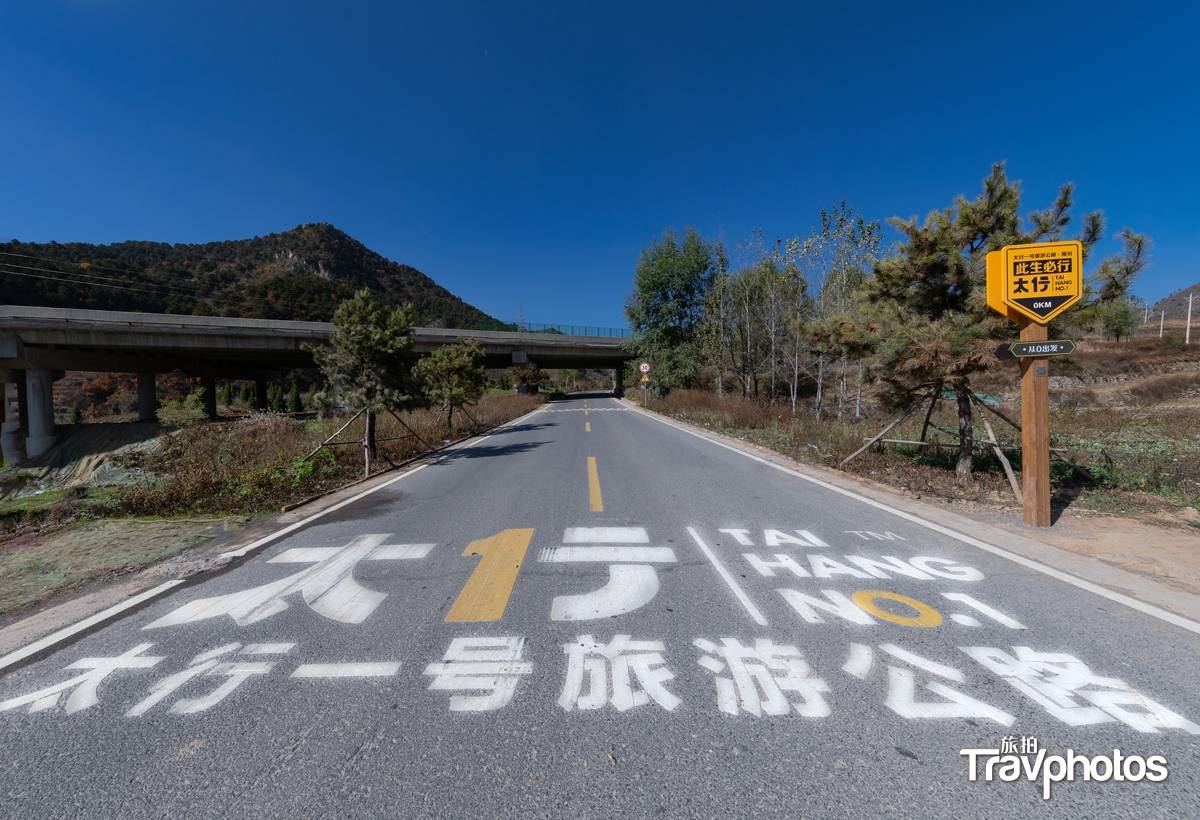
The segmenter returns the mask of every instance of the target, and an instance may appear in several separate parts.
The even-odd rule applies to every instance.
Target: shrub
[[[202,421],[206,418],[203,406],[203,398],[202,391],[196,390],[188,394],[185,398],[168,400],[161,403],[156,414],[159,422],[164,425],[175,427],[183,427]]]

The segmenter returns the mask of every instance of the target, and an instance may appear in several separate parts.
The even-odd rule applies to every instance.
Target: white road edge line
[[[93,626],[108,620],[131,608],[160,595],[183,583],[183,580],[170,580],[151,589],[142,592],[126,600],[61,629],[32,643],[18,649],[0,658],[0,671],[16,663],[53,646]]]
[[[1200,623],[1046,565],[927,520],[817,478],[776,463],[682,426],[671,420],[632,406],[633,411],[678,430],[768,466],[889,513],[1066,583],[1200,635]]]
[[[163,594],[184,583],[184,579],[174,579],[142,592],[126,600],[48,635],[34,642],[0,657],[0,671],[62,642],[83,631],[112,618],[133,607]],[[434,459],[391,479],[255,541],[239,549],[223,553],[218,557],[227,558],[241,557],[255,551],[308,524],[391,485],[441,460],[442,453]],[[545,409],[547,405],[543,404],[528,413],[497,426],[493,432],[476,439],[469,439],[443,451],[443,453],[474,446],[491,437],[495,431],[516,424]]]
[[[750,599],[733,577],[693,527],[688,527],[687,530],[697,545],[714,566],[718,573],[727,584],[753,619],[761,626],[767,626],[768,622],[761,612]]]

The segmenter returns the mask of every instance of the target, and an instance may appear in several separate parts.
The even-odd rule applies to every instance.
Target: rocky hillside
[[[371,288],[390,303],[413,303],[419,325],[496,329],[501,323],[446,290],[418,269],[386,259],[328,223],[314,223],[283,232],[249,239],[193,244],[174,244],[134,241],[106,244],[0,242],[0,303],[192,314],[211,314],[264,318],[328,320],[339,302],[361,287]]]
[[[1150,312],[1156,314],[1165,310],[1167,318],[1182,318],[1186,315],[1188,298],[1188,294],[1194,294],[1196,299],[1200,301],[1200,282],[1174,292],[1151,307]],[[1195,301],[1193,307],[1194,319],[1200,309]]]

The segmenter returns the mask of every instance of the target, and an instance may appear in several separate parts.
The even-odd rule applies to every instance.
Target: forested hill
[[[502,327],[501,323],[446,290],[416,268],[386,259],[330,224],[316,222],[283,232],[250,239],[193,244],[173,244],[137,241],[108,244],[0,242],[0,303],[9,304],[328,321],[337,305],[359,288],[368,287],[390,303],[412,302],[420,325],[487,329]]]

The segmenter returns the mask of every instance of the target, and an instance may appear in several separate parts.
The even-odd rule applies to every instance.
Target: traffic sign
[[[641,373],[645,374],[649,373],[651,368],[649,362],[643,362],[639,365],[639,369]]]
[[[1082,245],[1078,240],[1005,246],[1001,250],[987,254],[987,305],[1016,322],[1023,318],[1044,326],[1081,299],[1083,291],[1082,258]]]
[[[1075,342],[1068,340],[1049,340],[1036,342],[1019,342],[1011,344],[1008,348],[1013,357],[1020,358],[1058,356],[1070,355],[1076,348]]]

